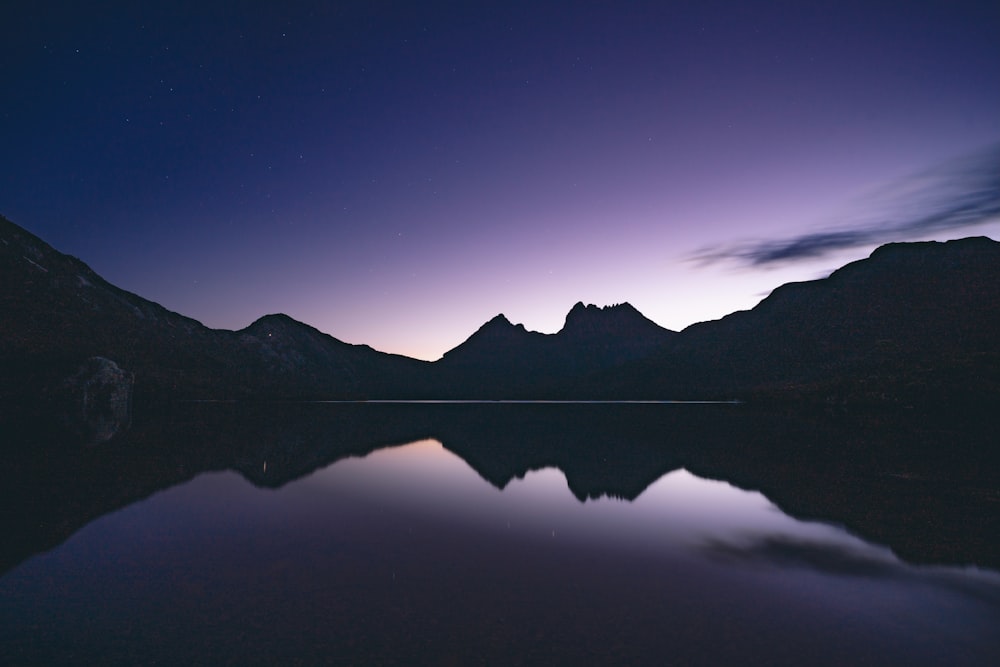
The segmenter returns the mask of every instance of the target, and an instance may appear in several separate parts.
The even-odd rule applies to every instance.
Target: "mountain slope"
[[[571,352],[574,357],[587,359],[597,366],[608,367],[644,358],[674,339],[677,334],[658,325],[644,316],[629,303],[603,307],[578,302],[567,315],[564,327],[554,336],[559,347]]]
[[[213,398],[264,397],[271,398],[329,398],[366,396],[403,383],[416,383],[423,362],[345,343],[285,316],[268,316],[239,332],[212,329],[108,283],[78,259],[63,254],[9,221],[0,217],[0,336],[4,342],[0,355],[0,397],[46,393],[89,357],[98,356],[109,358],[134,375],[137,398]]]
[[[933,394],[936,388],[952,392],[965,382],[971,392],[998,393],[996,340],[1000,340],[1000,243],[982,237],[955,241],[893,244],[876,249],[869,258],[851,263],[822,280],[782,285],[751,310],[734,313],[719,320],[691,325],[634,372],[629,385],[659,395],[710,397],[804,391],[820,393],[833,400],[865,394],[872,400],[885,391]]]
[[[387,398],[410,398],[424,382],[422,372],[430,364],[406,357],[379,352],[366,345],[348,344],[283,314],[263,316],[246,328],[236,333],[249,370],[266,383],[257,388],[260,396],[282,396],[311,395],[323,398],[364,397]]]

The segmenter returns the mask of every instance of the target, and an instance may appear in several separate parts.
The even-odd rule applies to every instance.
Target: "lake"
[[[14,541],[0,585],[0,647],[9,664],[338,664],[524,665],[557,664],[819,664],[1000,665],[1000,575],[993,567],[997,536],[976,523],[962,545],[955,517],[995,506],[988,477],[928,452],[919,440],[940,441],[942,431],[909,432],[910,457],[893,440],[874,453],[870,425],[751,416],[737,406],[634,405],[630,406],[376,406],[301,405],[281,407],[181,406],[136,424],[125,443],[98,448],[51,447],[43,458],[20,456],[6,505]],[[913,524],[912,531],[855,520],[856,505],[881,523]],[[926,478],[931,472],[952,482],[949,493],[935,493]],[[965,434],[969,452],[988,429]],[[875,531],[893,545],[858,536]],[[813,519],[790,517],[788,506]]]

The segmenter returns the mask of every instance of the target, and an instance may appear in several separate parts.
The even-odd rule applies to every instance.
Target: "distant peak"
[[[263,327],[287,326],[291,324],[299,324],[296,320],[283,313],[266,314],[259,318],[249,325],[245,330],[250,331],[257,330]]]
[[[258,334],[271,331],[313,331],[320,333],[313,327],[297,320],[286,314],[282,313],[276,313],[262,316],[242,331],[253,334]]]
[[[289,323],[297,323],[294,319],[288,315],[283,313],[266,314],[258,319],[251,325],[260,324]]]
[[[526,330],[523,324],[512,324],[504,314],[498,314],[484,324],[474,333],[460,345],[445,353],[443,358],[454,360],[469,354],[471,350],[479,350],[471,354],[481,354],[483,350],[493,350],[520,344],[527,340],[531,340],[545,335]]]
[[[598,306],[594,304],[585,304],[582,302],[577,302],[572,308],[570,312],[576,311],[601,312],[627,311],[638,312],[630,303],[626,302],[619,303],[603,306]]]
[[[605,306],[599,306],[577,302],[566,316],[565,324],[559,333],[576,337],[583,336],[618,334],[633,334],[640,331],[649,332],[662,332],[667,331],[647,318],[633,306],[627,302]]]
[[[606,315],[619,318],[624,317],[632,317],[636,316],[645,319],[632,305],[627,302],[605,306],[599,306],[592,304],[585,305],[583,302],[577,302],[572,308],[567,315],[566,324],[570,326],[571,322],[598,319],[607,319]]]
[[[484,326],[513,326],[509,319],[502,313],[497,315],[484,324]]]

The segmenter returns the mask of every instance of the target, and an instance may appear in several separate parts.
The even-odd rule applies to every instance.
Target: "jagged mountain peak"
[[[663,328],[647,318],[633,306],[627,302],[605,306],[599,306],[577,302],[567,315],[564,326],[558,335],[562,337],[599,336],[629,336],[650,334],[667,335],[673,332]]]
[[[604,306],[600,306],[593,304],[586,304],[578,301],[567,314],[566,323],[577,322],[591,320],[634,317],[645,319],[640,312],[627,302]]]
[[[625,302],[602,306],[594,304],[585,304],[580,300],[570,309],[570,314],[577,312],[590,312],[594,313],[603,312],[629,311],[639,313],[630,303]]]
[[[494,373],[497,382],[517,383],[528,378],[545,378],[549,381],[579,373],[586,373],[644,357],[668,342],[675,333],[661,327],[645,317],[628,303],[607,306],[585,305],[580,301],[567,314],[565,327],[557,334],[547,334],[526,330],[522,324],[513,325],[504,315],[498,315],[487,322],[463,343],[445,354],[442,359],[445,367],[473,368],[484,377]]]

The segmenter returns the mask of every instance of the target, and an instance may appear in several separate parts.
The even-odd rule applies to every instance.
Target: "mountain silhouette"
[[[695,324],[680,332],[671,343],[643,362],[643,367],[629,376],[629,385],[647,393],[705,397],[731,396],[806,395],[829,402],[873,403],[952,400],[977,402],[1000,393],[1000,358],[993,343],[1000,334],[1000,243],[983,237],[944,242],[896,243],[877,248],[869,258],[848,264],[825,279],[782,285],[751,310],[734,313],[717,321]],[[613,392],[628,390],[613,377],[600,378]]]
[[[602,307],[577,303],[568,314],[563,328],[554,335],[528,331],[520,324],[514,325],[502,314],[493,318],[457,347],[449,351],[435,364],[436,384],[449,396],[476,398],[545,398],[562,397],[579,380],[627,362],[642,359],[666,344],[676,334],[650,321],[629,304]]]
[[[253,374],[269,384],[256,390],[264,395],[290,396],[301,395],[344,397],[393,396],[394,387],[419,384],[418,372],[428,363],[401,356],[379,352],[366,345],[348,344],[283,314],[272,314],[261,318],[237,333],[240,344],[244,349],[244,368],[253,370]]]
[[[509,366],[512,362],[515,366],[528,365],[523,363],[526,356],[535,356],[544,346],[547,335],[526,330],[523,324],[513,324],[501,313],[487,322],[462,343],[445,353],[441,360],[442,365],[461,367],[476,367],[482,370],[498,370]]]
[[[7,220],[0,217],[0,336],[5,341],[0,357],[0,399],[11,401],[50,394],[82,363],[90,357],[108,358],[134,375],[137,399],[328,398],[359,398],[418,383],[417,373],[427,362],[375,351],[366,345],[350,345],[284,315],[265,316],[242,331],[214,330],[107,282],[80,260],[64,254]]]
[[[746,399],[764,403],[791,400],[827,406],[945,404],[984,405],[1000,394],[1000,356],[994,344],[1000,336],[1000,244],[987,238],[887,245],[819,280],[780,286],[754,308],[674,332],[658,326],[628,304],[603,307],[578,303],[568,312],[563,328],[553,335],[533,332],[499,314],[436,362],[425,362],[346,343],[282,314],[265,316],[241,331],[215,330],[108,283],[78,259],[64,255],[10,221],[0,218],[0,333],[5,343],[0,355],[0,398],[7,402],[54,396],[88,359],[108,359],[133,381],[137,401],[171,398],[230,399],[484,398],[494,399]]]
[[[644,358],[674,339],[676,333],[658,325],[644,316],[629,303],[603,307],[578,302],[567,315],[564,327],[554,336],[559,344],[603,365],[613,365]]]

